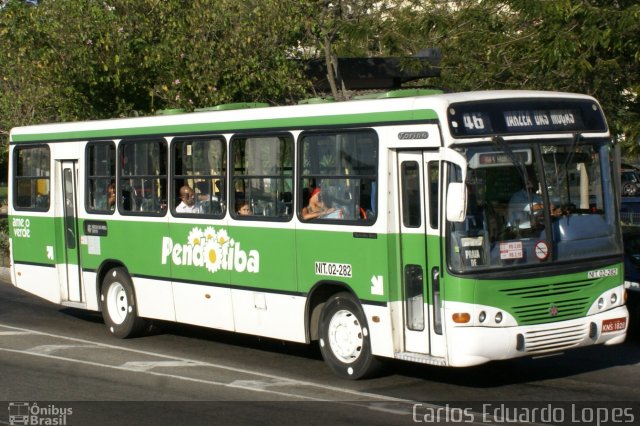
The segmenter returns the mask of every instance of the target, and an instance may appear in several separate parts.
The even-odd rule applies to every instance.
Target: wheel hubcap
[[[328,333],[329,346],[336,357],[341,361],[345,363],[352,363],[358,358],[362,350],[363,342],[363,332],[361,324],[352,312],[345,310],[340,310],[333,315],[329,324]]]
[[[107,306],[109,315],[112,321],[116,324],[120,324],[124,322],[127,316],[129,306],[126,292],[123,286],[119,283],[114,283],[109,288],[107,296]]]

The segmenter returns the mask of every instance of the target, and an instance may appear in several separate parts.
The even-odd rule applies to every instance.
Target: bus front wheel
[[[363,312],[358,302],[348,293],[343,292],[332,296],[326,303],[321,314],[319,326],[320,338],[319,343],[322,356],[331,369],[340,376],[352,379],[361,379],[375,374],[379,368],[379,361],[372,355],[369,332]]]
[[[133,284],[128,274],[124,268],[118,267],[108,271],[103,280],[101,288],[101,306],[103,319],[109,330],[115,337],[124,338],[134,337],[141,334],[149,326],[146,320],[137,316],[137,312],[133,288]]]

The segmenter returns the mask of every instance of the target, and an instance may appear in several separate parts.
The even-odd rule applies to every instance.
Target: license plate
[[[626,318],[617,318],[615,319],[603,320],[602,325],[602,333],[604,333],[624,330],[626,327]]]

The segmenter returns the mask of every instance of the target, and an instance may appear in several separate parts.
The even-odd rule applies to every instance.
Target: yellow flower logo
[[[209,240],[206,244],[204,248],[204,259],[205,265],[208,270],[213,273],[219,270],[222,264],[222,253],[221,246],[214,240]]]

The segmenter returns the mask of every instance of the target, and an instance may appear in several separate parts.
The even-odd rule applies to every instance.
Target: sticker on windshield
[[[519,259],[523,258],[523,245],[521,241],[515,242],[500,242],[500,259],[502,260]]]
[[[477,266],[485,263],[484,258],[484,237],[480,236],[476,237],[461,237],[461,255],[464,261],[471,266]]]
[[[542,261],[547,259],[549,255],[549,249],[547,244],[546,241],[538,241],[534,247],[534,251],[536,258]]]

